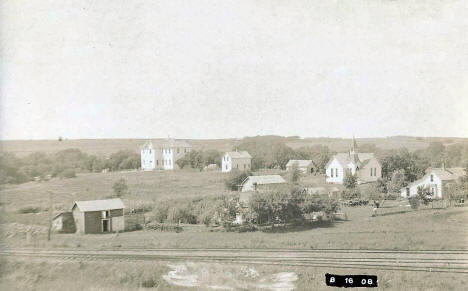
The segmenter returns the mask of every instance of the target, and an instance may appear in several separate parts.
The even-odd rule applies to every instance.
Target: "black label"
[[[344,288],[353,287],[378,287],[378,281],[376,275],[336,275],[327,273],[325,276],[327,286],[338,287],[346,287]]]

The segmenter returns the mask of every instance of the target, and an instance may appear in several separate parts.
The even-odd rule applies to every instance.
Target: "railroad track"
[[[307,250],[273,249],[194,249],[187,248],[179,249],[135,248],[101,249],[33,249],[29,248],[17,249],[12,248],[8,249],[0,249],[0,256],[32,257],[67,260],[90,260],[95,261],[99,260],[126,261],[186,261],[209,262],[236,264],[256,264],[290,266],[337,268],[410,271],[459,273],[468,274],[468,251],[461,250],[413,251],[369,250]]]

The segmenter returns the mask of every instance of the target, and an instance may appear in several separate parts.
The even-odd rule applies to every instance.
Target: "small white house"
[[[232,152],[227,152],[223,155],[221,163],[222,165],[222,172],[230,172],[234,169],[237,169],[242,171],[251,169],[251,158],[250,154],[246,151],[236,151]]]
[[[426,174],[420,179],[413,182],[406,187],[401,189],[401,197],[407,197],[414,196],[418,194],[418,187],[428,188],[433,198],[438,199],[444,198],[443,197],[444,186],[448,183],[456,181],[460,177],[464,176],[465,172],[463,168],[446,168],[430,168],[426,170]]]
[[[254,191],[264,187],[268,185],[277,184],[282,184],[286,182],[280,175],[264,175],[260,176],[249,176],[242,182],[241,187],[241,192]]]
[[[358,153],[358,148],[355,139],[353,138],[349,153],[339,153],[332,157],[326,167],[326,182],[331,183],[342,184],[346,175],[356,175],[358,183],[375,182],[382,176],[382,168],[379,162],[373,153]]]

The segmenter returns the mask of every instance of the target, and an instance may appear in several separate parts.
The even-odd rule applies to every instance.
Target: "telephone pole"
[[[48,231],[47,240],[49,241],[51,240],[51,236],[52,220],[52,192],[50,191],[48,191],[49,196],[49,200],[48,219]]]

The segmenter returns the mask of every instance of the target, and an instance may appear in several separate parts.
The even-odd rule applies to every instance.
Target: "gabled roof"
[[[339,153],[335,155],[334,155],[327,165],[326,167],[328,167],[331,162],[335,159],[339,162],[342,167],[347,167],[348,164],[352,161],[351,157],[349,153]],[[367,164],[370,159],[375,158],[374,154],[372,153],[359,153],[358,152],[357,157],[361,164]]]
[[[243,186],[249,179],[252,183],[257,183],[257,185],[272,184],[276,184],[283,183],[287,182],[279,175],[264,175],[260,176],[248,176],[242,183]]]
[[[457,179],[465,175],[465,172],[463,168],[428,168],[425,175],[421,178],[409,184],[407,187],[410,187],[418,184],[424,181],[429,175],[434,174],[438,177],[443,181],[452,181]]]
[[[251,155],[246,151],[236,151],[232,152],[226,152],[225,155],[229,155],[232,158],[251,158]]]
[[[151,148],[174,148],[178,147],[183,148],[193,147],[185,141],[184,140],[164,139],[156,139],[154,140],[149,140],[144,143],[141,147],[141,149],[148,148],[151,146]]]
[[[117,199],[96,200],[84,201],[75,201],[72,210],[76,205],[80,211],[84,212],[97,211],[108,210],[121,209],[125,208],[124,204],[120,198],[115,198]]]
[[[443,181],[455,180],[465,175],[464,169],[462,168],[430,168],[425,172],[429,174],[433,173],[436,175]]]
[[[312,163],[315,167],[315,163],[311,160],[289,160],[287,164],[286,163],[286,167],[290,167],[297,163],[297,166],[302,168],[303,167],[307,167]]]

